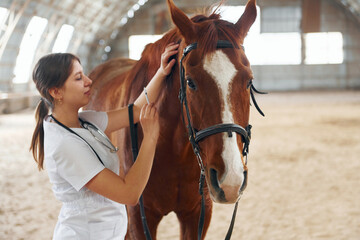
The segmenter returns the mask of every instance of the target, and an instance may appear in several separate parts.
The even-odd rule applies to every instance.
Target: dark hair
[[[72,71],[74,59],[80,63],[79,58],[69,53],[53,53],[55,54],[50,54],[43,57],[38,61],[33,71],[33,80],[41,96],[41,99],[36,109],[35,115],[36,125],[32,138],[30,148],[34,158],[38,165],[39,170],[43,170],[44,152],[44,137],[43,122],[45,117],[49,114],[49,110],[54,108],[54,99],[49,93],[49,89],[56,87],[57,88],[62,88]]]

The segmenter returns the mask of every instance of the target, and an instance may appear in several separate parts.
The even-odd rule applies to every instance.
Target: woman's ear
[[[51,88],[48,90],[50,95],[51,95],[54,100],[62,100],[63,97],[62,90],[56,87],[52,87],[54,88]]]

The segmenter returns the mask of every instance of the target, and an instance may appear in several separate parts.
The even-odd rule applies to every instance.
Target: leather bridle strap
[[[232,132],[235,132],[241,135],[244,143],[243,152],[243,156],[246,156],[248,152],[248,147],[250,142],[251,136],[251,125],[248,125],[245,129],[239,125],[231,123],[227,123],[229,124],[218,124],[199,131],[195,133],[195,142],[197,143],[207,137],[216,134],[224,132],[228,133],[229,137],[232,137]]]
[[[205,212],[205,200],[203,191],[203,187],[205,180],[205,175],[204,170],[201,170],[199,181],[199,193],[201,196],[201,204],[199,220],[198,225],[198,240],[200,240],[202,236],[203,226],[204,228]]]
[[[133,157],[134,164],[136,160],[138,155],[139,150],[138,149],[137,129],[137,124],[134,124],[133,111],[133,103],[128,105],[129,124],[130,128],[130,133],[132,149]],[[144,233],[146,240],[152,240],[151,236],[150,231],[147,224],[147,221],[144,208],[143,195],[141,195],[139,201],[140,213],[143,227]]]
[[[254,102],[255,107],[262,116],[265,116],[261,109],[260,108],[257,103],[253,92],[255,92],[259,94],[267,94],[267,92],[262,92],[257,90],[252,83],[252,79],[249,83],[250,89],[250,94],[253,104]]]

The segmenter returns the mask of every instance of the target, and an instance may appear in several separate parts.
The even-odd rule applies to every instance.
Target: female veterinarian
[[[36,124],[30,148],[40,171],[45,164],[54,193],[57,199],[63,203],[54,232],[53,239],[123,239],[127,231],[127,221],[126,204],[135,205],[143,191],[148,180],[152,166],[159,129],[158,114],[156,108],[151,104],[147,104],[144,92],[137,98],[134,104],[134,122],[140,121],[144,135],[137,160],[125,176],[119,176],[120,163],[115,148],[104,134],[129,126],[127,107],[110,112],[78,111],[89,102],[92,80],[85,75],[79,60],[76,56],[67,53],[49,54],[40,59],[33,72],[33,79],[42,98],[36,110]],[[162,82],[170,72],[175,60],[168,61],[171,56],[177,53],[178,44],[169,44],[162,55],[161,65],[147,87],[148,94],[151,101],[156,99],[159,93]]]

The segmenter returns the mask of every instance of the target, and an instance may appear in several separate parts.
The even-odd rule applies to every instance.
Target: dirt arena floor
[[[232,239],[263,240],[306,240],[310,239],[327,240],[360,240],[360,91],[328,91],[326,92],[306,92],[274,93],[257,97],[258,103],[266,114],[266,118],[261,117],[252,106],[251,121],[253,128],[253,136],[250,148],[248,186],[240,202]],[[30,140],[34,124],[33,110],[26,110],[16,114],[0,115],[0,239],[8,240],[15,239],[51,239],[52,233],[61,204],[53,196],[46,171],[38,172],[35,164],[28,150]],[[231,217],[234,205],[223,205],[215,204],[212,221],[206,239],[213,240],[224,239]],[[175,214],[170,214],[163,219],[158,230],[158,239],[178,239],[179,228]]]

